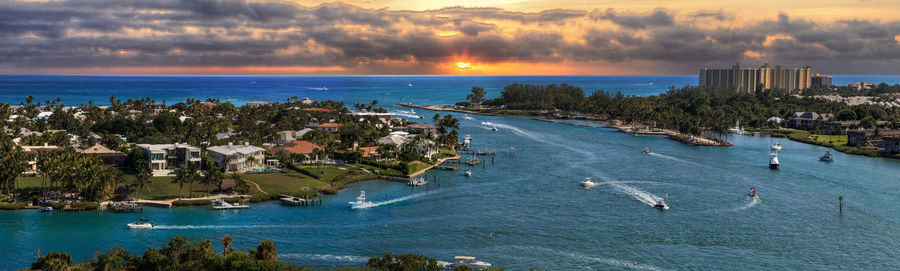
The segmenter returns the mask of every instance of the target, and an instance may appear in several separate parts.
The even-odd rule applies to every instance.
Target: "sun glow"
[[[458,62],[455,64],[456,68],[461,69],[467,69],[472,68],[472,64],[469,62]]]

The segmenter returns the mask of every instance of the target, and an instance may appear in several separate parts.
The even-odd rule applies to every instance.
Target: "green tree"
[[[271,240],[263,240],[258,246],[256,250],[256,259],[271,262],[278,262],[277,249],[275,243]]]
[[[475,104],[481,104],[484,100],[486,93],[485,89],[483,87],[473,86],[471,90],[471,94],[467,94],[465,98]]]
[[[27,167],[26,156],[20,148],[10,143],[5,142],[0,145],[0,180],[3,184],[7,194],[11,194],[11,189],[18,189],[17,180],[20,174],[24,172]]]
[[[866,129],[871,129],[877,126],[877,122],[874,117],[870,116],[867,116],[860,120],[860,126]]]

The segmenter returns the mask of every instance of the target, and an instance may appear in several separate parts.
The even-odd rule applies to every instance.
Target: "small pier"
[[[442,163],[442,164],[435,166],[434,169],[439,169],[444,170],[455,171],[459,170],[459,168],[458,164],[452,163]]]
[[[463,150],[461,151],[457,151],[461,154],[464,154],[482,156],[491,156],[496,155],[496,152],[490,151],[475,151],[467,150]]]
[[[143,211],[143,204],[131,202],[113,202],[107,206],[112,212],[119,213],[130,213],[139,211]]]
[[[322,201],[320,197],[309,198],[305,198],[297,197],[290,195],[279,194],[278,196],[280,201],[282,205],[291,206],[310,206],[321,205]]]

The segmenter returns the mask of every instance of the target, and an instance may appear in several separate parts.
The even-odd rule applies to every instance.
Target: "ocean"
[[[325,196],[320,207],[285,207],[273,202],[255,204],[248,210],[214,212],[204,207],[165,209],[147,208],[143,213],[121,214],[101,212],[41,213],[34,210],[0,211],[0,269],[24,268],[34,261],[36,252],[67,251],[77,260],[89,260],[95,253],[117,245],[136,252],[163,245],[176,234],[213,240],[215,249],[222,249],[218,239],[230,233],[236,249],[252,249],[264,238],[276,241],[280,260],[320,268],[364,264],[368,257],[413,252],[446,261],[457,255],[473,256],[509,270],[545,269],[560,270],[890,270],[900,268],[900,248],[889,241],[899,239],[900,214],[894,204],[900,200],[900,161],[834,153],[835,162],[825,164],[815,158],[830,149],[779,139],[732,135],[730,148],[688,146],[657,136],[633,136],[602,128],[598,122],[574,122],[588,127],[534,121],[527,118],[475,116],[470,120],[454,113],[460,121],[460,135],[472,135],[474,149],[498,152],[492,163],[472,168],[473,176],[468,178],[459,171],[433,171],[426,174],[427,180],[441,180],[441,185],[411,188],[400,182],[374,181],[355,183],[334,196]],[[593,90],[621,91],[629,95],[651,95],[665,92],[669,86],[696,84],[696,76],[332,76],[318,77],[196,76],[0,76],[0,101],[18,103],[31,94],[37,102],[59,97],[65,104],[108,103],[110,94],[122,99],[148,97],[171,104],[189,98],[215,98],[240,104],[249,101],[280,101],[293,96],[367,103],[376,99],[390,111],[403,110],[394,103],[449,104],[463,100],[471,86],[484,86],[492,98],[506,85],[515,82],[540,84],[567,83]],[[768,147],[774,140],[783,145],[780,171],[767,169]],[[857,81],[900,82],[900,77],[835,76],[835,84]],[[346,205],[364,190],[370,200],[382,203],[369,209],[351,210]],[[140,231],[126,229],[125,224],[142,216],[151,218],[160,228]],[[656,198],[665,198],[671,209],[662,212],[650,207]],[[587,176],[600,185],[588,190],[578,185]],[[745,197],[750,187],[756,187],[761,199],[755,202]],[[843,213],[838,211],[838,196],[843,196]],[[650,148],[654,155],[641,154],[644,147]],[[491,132],[483,121],[499,129]],[[427,116],[435,112],[416,110]]]

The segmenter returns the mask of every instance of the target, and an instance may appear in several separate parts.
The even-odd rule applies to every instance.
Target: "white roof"
[[[223,145],[221,146],[215,146],[207,148],[207,152],[214,152],[229,156],[237,154],[243,154],[247,155],[252,154],[256,152],[264,151],[266,149],[250,145]]]
[[[178,147],[192,149],[198,149],[195,147],[190,145],[184,144],[137,144],[139,147],[153,151],[164,150],[175,147]]]
[[[407,142],[408,138],[406,136],[398,135],[390,135],[381,138],[377,140],[378,143],[383,144],[390,144],[401,145]]]

